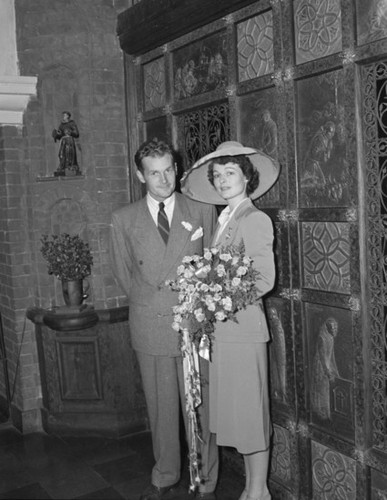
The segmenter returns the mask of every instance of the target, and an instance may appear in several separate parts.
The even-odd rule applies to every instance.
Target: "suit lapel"
[[[219,238],[217,245],[222,247],[229,246],[234,244],[236,234],[238,227],[238,222],[241,215],[249,205],[253,204],[249,198],[240,203],[240,204],[234,213],[231,217]]]
[[[191,223],[193,225],[193,229],[196,229],[196,221],[193,221],[187,204],[184,198],[176,192],[174,212],[171,225],[169,238],[165,256],[161,268],[160,279],[161,279],[168,275],[172,268],[177,269],[177,267],[181,262],[181,254],[185,255],[184,248],[188,246],[192,233],[183,227],[182,221]]]
[[[148,255],[153,258],[160,255],[160,253],[164,253],[165,245],[162,239],[150,213],[148,207],[145,196],[139,203],[137,215],[133,229],[133,235],[137,242],[137,243],[141,248],[144,255]]]

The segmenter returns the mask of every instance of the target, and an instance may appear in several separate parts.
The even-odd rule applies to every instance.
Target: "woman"
[[[237,313],[238,323],[228,321],[216,323],[210,368],[210,430],[216,434],[218,445],[235,447],[244,457],[246,476],[246,486],[238,500],[267,500],[271,498],[267,485],[271,428],[269,405],[267,347],[269,333],[261,297],[258,302]],[[273,247],[273,227],[270,218],[251,203],[269,189],[275,182],[279,173],[279,167],[271,158],[254,149],[245,147],[236,142],[224,142],[215,151],[199,160],[182,178],[182,192],[188,196],[202,202],[227,205],[220,215],[211,246],[237,246],[243,241],[246,254],[252,258],[259,275],[257,285],[262,297],[273,288],[275,277],[275,269]]]

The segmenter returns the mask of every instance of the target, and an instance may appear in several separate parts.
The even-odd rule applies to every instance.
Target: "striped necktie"
[[[160,202],[159,205],[158,220],[157,218],[158,225],[158,229],[166,245],[167,245],[168,241],[169,233],[169,222],[167,216],[165,212],[164,207],[165,206],[163,202]]]

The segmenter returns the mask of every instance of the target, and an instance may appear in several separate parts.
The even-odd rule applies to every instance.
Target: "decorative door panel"
[[[282,169],[278,183],[255,204],[272,218],[275,230],[275,251],[278,273],[275,287],[265,303],[272,338],[269,344],[271,409],[273,422],[270,486],[274,499],[364,500],[387,498],[387,282],[386,277],[387,173],[387,4],[386,0],[258,0],[243,8],[195,29],[130,61],[127,57],[129,116],[133,149],[146,137],[169,135],[180,154],[182,171],[226,140],[234,140],[262,150],[277,159]],[[241,462],[239,455],[226,449],[230,459]]]

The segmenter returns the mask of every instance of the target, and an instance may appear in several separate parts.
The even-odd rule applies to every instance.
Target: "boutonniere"
[[[201,226],[192,234],[191,239],[191,241],[194,241],[202,237],[203,235],[203,228]]]
[[[190,222],[182,221],[182,224],[183,226],[186,230],[191,232],[193,228],[192,224],[188,223]]]
[[[201,226],[195,230],[191,237],[191,241],[194,241],[202,237],[203,235],[203,229]],[[185,229],[190,232],[192,232],[193,228],[192,224],[188,222],[184,221],[182,221],[182,224]]]

